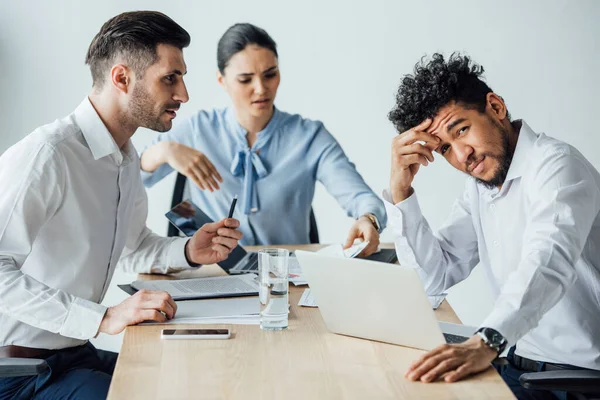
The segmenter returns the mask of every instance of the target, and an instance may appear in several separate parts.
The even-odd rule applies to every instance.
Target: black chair
[[[556,370],[551,371],[526,373],[520,376],[520,382],[521,386],[527,389],[547,391],[565,391],[569,394],[571,398],[579,400],[596,400],[600,399],[600,371],[584,370]]]
[[[186,188],[187,178],[184,174],[178,173],[176,179],[171,205],[171,209],[183,201],[184,194]],[[314,213],[312,208],[311,208],[309,220],[309,240],[311,244],[319,244],[319,235],[316,221]],[[170,222],[168,225],[168,236],[170,237],[179,236],[179,231]]]
[[[0,358],[0,378],[8,377],[12,377],[33,376],[38,375],[46,371],[49,367],[45,360],[41,359],[17,358]]]

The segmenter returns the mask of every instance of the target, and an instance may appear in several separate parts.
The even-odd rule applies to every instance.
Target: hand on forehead
[[[458,110],[453,106],[447,106],[439,110],[431,122],[426,129],[426,132],[439,137],[440,133],[447,132],[447,128],[452,119],[457,116]]]

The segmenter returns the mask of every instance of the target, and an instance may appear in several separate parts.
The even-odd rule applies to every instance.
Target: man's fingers
[[[143,309],[152,309],[160,312],[161,311],[166,314],[167,319],[172,319],[175,314],[176,305],[174,309],[174,305],[169,301],[170,297],[167,292],[155,292],[143,301],[140,305]]]
[[[236,229],[240,226],[240,221],[234,218],[227,218],[223,220],[224,224],[227,228],[231,228]]]
[[[402,156],[400,158],[400,164],[406,167],[407,168],[412,165],[416,164],[420,164],[424,166],[428,166],[429,162],[423,155],[419,154],[412,154],[408,155]]]
[[[444,377],[445,382],[455,382],[460,380],[471,374],[478,372],[471,363],[465,363],[458,368],[454,371],[448,374]]]
[[[431,144],[439,144],[441,139],[438,136],[422,131],[411,130],[400,136],[397,137],[395,145],[398,146],[403,146],[410,145],[418,141]]]
[[[140,309],[138,314],[142,322],[143,321],[149,321],[163,322],[167,321],[165,315],[158,311],[153,309],[142,309],[141,311]]]
[[[173,309],[173,314],[172,318],[174,318],[177,312],[178,307],[176,303],[173,298],[169,296],[169,303]]]
[[[398,156],[414,154],[420,154],[427,158],[429,162],[433,162],[434,160],[433,152],[425,146],[419,143],[415,143],[410,145],[404,146],[402,148],[398,149],[396,153]]]
[[[426,373],[421,377],[421,381],[428,383],[436,380],[445,373],[452,370],[461,365],[462,365],[463,361],[458,359],[447,359],[440,362],[436,366]]]
[[[212,239],[212,242],[216,244],[220,244],[226,247],[231,250],[235,248],[238,244],[237,240],[221,236],[217,236]]]
[[[177,311],[177,305],[173,298],[172,297],[168,292],[164,292],[166,295],[167,301],[173,310],[173,314],[171,318],[173,318],[175,315]]]
[[[237,230],[226,228],[222,228],[218,229],[217,234],[221,237],[229,238],[237,240],[241,240],[243,236],[242,232],[241,232]]]
[[[223,260],[227,258],[230,252],[230,250],[226,247],[222,245],[218,244],[213,244],[211,247],[213,250],[217,252],[220,258],[220,260]]]
[[[407,373],[415,369],[416,368],[425,361],[430,358],[435,356],[440,353],[450,348],[449,344],[446,344],[439,346],[430,351],[423,355],[419,358],[411,363],[407,372]]]
[[[440,354],[426,360],[406,376],[411,380],[419,380],[423,376],[428,373],[439,364],[447,359],[449,359],[448,355],[444,354]]]
[[[221,220],[217,222],[208,223],[204,224],[200,229],[205,232],[210,233],[217,233],[217,231],[221,228],[225,226],[225,220]]]
[[[418,125],[411,129],[421,131],[423,131],[427,129],[431,124],[432,123],[432,119],[431,118],[427,118]]]

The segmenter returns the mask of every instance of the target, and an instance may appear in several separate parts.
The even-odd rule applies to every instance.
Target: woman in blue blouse
[[[151,186],[176,169],[195,183],[191,191],[192,201],[216,221],[227,215],[233,195],[240,194],[236,216],[241,222],[240,230],[245,234],[240,243],[244,245],[288,244],[309,243],[309,217],[317,179],[321,182],[352,218],[356,219],[345,244],[348,248],[357,237],[371,242],[362,255],[368,255],[376,251],[379,241],[379,232],[386,224],[386,215],[383,203],[366,184],[337,142],[321,122],[282,112],[273,106],[280,80],[276,44],[265,31],[250,24],[236,24],[227,30],[218,43],[218,81],[231,97],[233,107],[203,111],[175,126],[171,131],[161,134],[155,143],[141,154],[142,177],[146,186]]]

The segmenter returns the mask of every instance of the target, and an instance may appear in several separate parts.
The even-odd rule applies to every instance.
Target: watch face
[[[495,330],[490,328],[486,328],[484,332],[483,331],[484,334],[492,345],[496,346],[500,346],[504,340],[504,338],[500,333]]]

